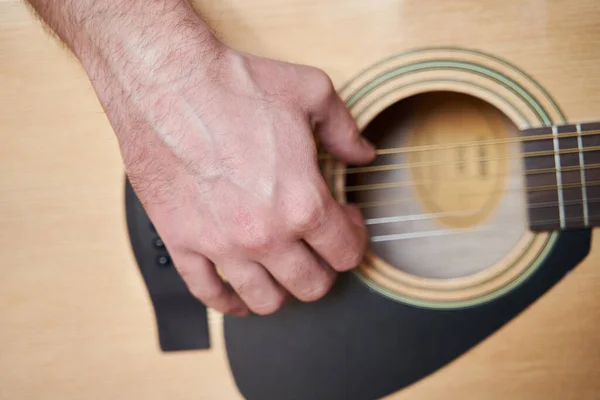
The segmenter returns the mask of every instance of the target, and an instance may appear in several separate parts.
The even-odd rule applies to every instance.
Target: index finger
[[[322,223],[317,227],[304,235],[304,240],[334,269],[341,272],[349,270],[359,265],[362,260],[368,244],[368,235],[366,227],[359,211],[354,206],[338,204],[332,197],[325,207],[325,217]]]

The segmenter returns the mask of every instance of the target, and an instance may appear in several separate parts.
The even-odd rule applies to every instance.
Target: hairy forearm
[[[85,60],[94,52],[99,52],[102,56],[107,57],[118,51],[140,56],[153,50],[161,49],[153,55],[158,58],[163,54],[167,57],[169,52],[175,52],[187,46],[212,46],[216,40],[186,0],[27,0],[42,18],[74,52],[80,58]]]
[[[75,53],[86,70],[120,142],[125,171],[142,204],[161,235],[179,272],[194,296],[220,311],[245,315],[249,309],[260,314],[271,313],[284,304],[287,290],[301,301],[313,301],[325,295],[335,280],[335,271],[346,271],[359,264],[367,244],[367,232],[358,210],[337,204],[322,177],[317,160],[316,135],[324,149],[343,162],[355,164],[371,162],[376,152],[359,134],[358,127],[326,74],[315,68],[276,61],[235,50],[219,43],[185,0],[29,0],[44,20]],[[227,280],[228,286],[217,272],[216,264]]]
[[[187,0],[28,0],[45,22],[73,52],[81,62],[95,85],[106,79],[108,75],[117,80],[134,84],[140,81],[156,81],[157,75],[168,74],[170,79],[177,79],[178,63],[189,63],[189,58],[194,57],[195,66],[200,69],[209,67],[212,60],[217,57],[222,46],[191,7]]]
[[[216,62],[225,48],[214,36],[186,0],[28,0],[40,16],[47,24],[73,52],[83,65],[120,141],[126,156],[140,146],[138,141],[150,142],[154,128],[148,119],[158,120],[167,114],[181,114],[181,100],[174,101],[183,90],[195,90],[201,94],[209,91],[203,83],[214,81],[221,64]]]

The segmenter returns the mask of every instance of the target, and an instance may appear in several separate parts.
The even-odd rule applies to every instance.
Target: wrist
[[[163,74],[166,79],[175,80],[178,73],[186,73],[192,67],[199,71],[209,70],[211,65],[222,50],[223,46],[206,26],[185,0],[166,0],[162,2],[146,2],[130,1],[138,6],[126,4],[113,10],[90,10],[90,16],[83,19],[80,29],[70,41],[71,47],[93,81],[105,78],[107,74],[123,82],[142,84],[160,81]],[[106,7],[106,2],[97,2],[94,7]],[[167,9],[166,3],[175,3],[176,5]]]

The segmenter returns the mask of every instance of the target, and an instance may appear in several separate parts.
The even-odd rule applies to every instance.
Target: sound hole
[[[375,143],[379,149],[402,149],[388,154],[382,154],[366,169],[350,167],[347,173],[346,189],[349,202],[358,203],[367,222],[371,243],[371,251],[396,268],[420,277],[446,279],[468,276],[492,266],[510,253],[526,230],[526,213],[519,142],[509,139],[518,137],[518,129],[504,114],[486,102],[468,95],[449,92],[433,92],[414,96],[392,105],[379,114],[364,130],[364,134]]]

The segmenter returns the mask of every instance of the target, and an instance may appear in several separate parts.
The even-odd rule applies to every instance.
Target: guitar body
[[[158,348],[150,277],[145,237],[152,234],[129,194],[127,206],[119,150],[107,120],[79,63],[45,31],[19,0],[0,0],[0,124],[3,141],[0,150],[0,245],[5,261],[0,269],[0,399],[153,398],[195,399],[210,398],[368,399],[373,398],[416,399],[595,398],[600,390],[598,367],[600,363],[600,236],[590,222],[599,216],[583,200],[600,197],[595,186],[586,187],[581,150],[573,192],[562,190],[556,168],[562,156],[553,148],[551,168],[529,165],[527,155],[540,150],[521,138],[535,134],[572,136],[582,144],[595,138],[596,122],[600,120],[600,11],[595,1],[457,2],[360,1],[356,0],[196,1],[195,6],[222,39],[238,49],[273,58],[317,66],[328,72],[362,129],[384,152],[368,170],[341,165],[323,155],[321,169],[337,200],[359,203],[369,224],[371,247],[362,265],[341,277],[331,295],[313,304],[292,303],[275,316],[235,319],[209,311],[210,348],[164,353]],[[532,212],[531,181],[538,176],[544,187],[558,187],[559,214]],[[589,161],[598,153],[595,145],[588,146]],[[558,222],[561,229],[535,229]],[[570,227],[577,218],[587,223]]]

